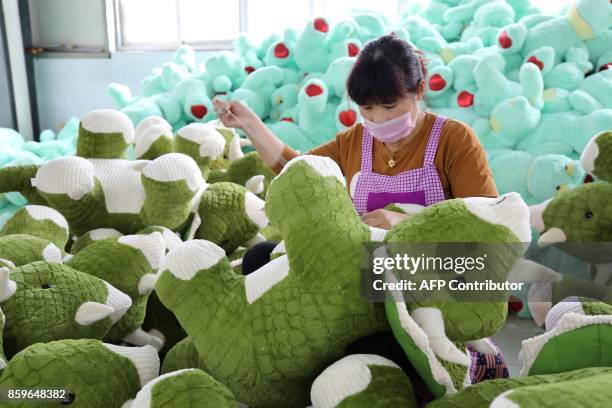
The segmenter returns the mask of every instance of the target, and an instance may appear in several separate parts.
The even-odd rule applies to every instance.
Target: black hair
[[[347,79],[346,86],[349,97],[358,105],[381,104],[391,104],[410,93],[417,93],[420,83],[425,80],[426,70],[423,53],[415,48],[410,44],[392,34],[387,34],[367,43],[359,53]]]

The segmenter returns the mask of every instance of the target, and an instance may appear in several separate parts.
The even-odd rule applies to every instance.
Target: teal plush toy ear
[[[66,390],[62,396],[65,403],[78,408],[106,408],[110,406],[119,407],[127,400],[133,398],[141,387],[159,375],[159,360],[155,349],[149,346],[141,347],[123,347],[103,343],[97,340],[86,339],[82,340],[63,340],[46,343],[38,343],[29,347],[13,357],[2,373],[0,385],[3,389],[47,389]],[[105,395],[104,399],[99,397]]]
[[[33,205],[28,205],[16,211],[13,215],[0,230],[0,236],[15,234],[27,234],[44,239],[51,242],[59,248],[65,248],[69,237],[69,229],[67,221],[60,213],[53,209],[48,207]]]
[[[393,362],[377,355],[363,354],[346,356],[325,369],[313,382],[311,390],[311,400],[314,406],[321,407],[353,407],[357,408],[375,405],[394,407],[417,408],[417,403],[411,382],[402,369]]]
[[[224,385],[216,380],[204,371],[197,369],[185,369],[164,374],[147,383],[138,393],[129,408],[154,408],[158,407],[179,408],[235,408],[237,403],[231,391]]]

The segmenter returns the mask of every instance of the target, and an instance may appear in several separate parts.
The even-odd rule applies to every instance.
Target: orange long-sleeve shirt
[[[488,163],[484,149],[470,127],[461,122],[449,118],[442,129],[434,162],[440,177],[446,199],[476,196],[497,197],[498,193]],[[374,138],[372,164],[373,172],[388,175],[396,175],[402,172],[422,167],[428,137],[436,118],[435,114],[427,112],[414,136],[394,154],[395,167],[388,167],[389,154],[381,142]],[[346,178],[348,188],[353,177],[361,168],[362,124],[357,124],[346,130],[338,133],[334,139],[311,150],[307,154],[331,157],[338,164]],[[285,145],[282,155],[287,161],[301,154]],[[279,163],[273,170],[278,174],[282,167]]]

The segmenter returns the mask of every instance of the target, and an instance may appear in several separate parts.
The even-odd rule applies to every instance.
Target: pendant
[[[395,166],[395,162],[393,158],[390,158],[388,162],[388,166],[390,167],[394,167]]]

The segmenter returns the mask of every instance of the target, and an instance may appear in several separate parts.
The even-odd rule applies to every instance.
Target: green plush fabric
[[[164,254],[165,247],[161,238],[161,234],[157,232],[150,235],[137,235],[106,239],[94,242],[74,255],[66,264],[76,269],[105,280],[132,299],[132,305],[125,315],[112,327],[105,340],[112,342],[120,341],[126,336],[141,327],[145,317],[147,300],[153,288],[152,286],[142,293],[140,289],[141,279],[146,279],[146,275],[154,273],[154,268],[160,261]],[[140,240],[141,246],[131,246],[126,243],[131,238]],[[144,251],[150,249],[149,259]]]
[[[73,242],[70,251],[73,255],[97,241],[101,239],[105,239],[113,237],[117,238],[123,235],[119,231],[112,229],[99,229],[90,231],[80,236],[75,240]]]
[[[68,241],[69,235],[67,224],[62,226],[50,219],[36,219],[31,216],[26,207],[23,207],[18,210],[13,215],[0,230],[0,236],[16,234],[27,234],[44,239],[53,243],[59,248],[65,248]],[[49,208],[46,210],[56,212]],[[56,215],[63,218],[60,214]]]
[[[253,237],[259,232],[260,227],[248,217],[245,206],[246,195],[251,193],[243,186],[229,182],[221,182],[209,185],[202,196],[198,210],[203,223],[196,232],[195,238],[208,240],[220,246],[229,254]]]
[[[275,173],[265,164],[257,152],[249,152],[241,158],[230,163],[227,171],[221,171],[211,172],[207,180],[209,183],[213,183],[226,181],[235,183],[244,186],[249,179],[254,176],[260,175],[264,175],[264,188],[262,192],[257,193],[260,198],[264,199],[271,181],[275,177]]]
[[[417,404],[411,382],[401,369],[392,367],[373,365],[368,366],[372,377],[371,381],[366,389],[359,393],[345,398],[341,403],[336,406],[339,408],[378,408],[395,407],[416,408]]]
[[[502,393],[508,390],[531,386],[541,384],[552,384],[556,383],[567,384],[564,382],[583,378],[588,379],[597,375],[607,373],[612,375],[612,368],[608,367],[596,367],[564,372],[558,374],[538,375],[526,377],[518,377],[507,379],[499,379],[484,381],[470,386],[456,393],[433,401],[427,405],[427,408],[488,408],[493,400]],[[556,406],[566,406],[563,403]]]
[[[612,344],[612,324],[593,324],[560,334],[550,339],[539,352],[529,371],[529,375],[562,373],[567,371],[591,367],[612,367]]]
[[[61,257],[60,250],[50,242],[41,238],[35,237],[30,235],[18,234],[0,237],[0,258],[10,261],[16,266],[21,266],[33,262],[46,260],[44,254],[46,249],[53,247]]]
[[[171,138],[164,135],[160,135],[151,145],[139,158],[143,160],[152,160],[165,154],[170,153],[174,151],[174,139]]]
[[[0,169],[0,193],[4,193],[18,191],[27,198],[30,203],[35,204],[45,204],[46,202],[37,192],[35,188],[31,184],[31,179],[34,178],[38,170],[39,166],[35,165],[21,165],[19,166],[11,166]]]
[[[209,157],[204,157],[200,156],[200,145],[193,141],[187,139],[181,136],[179,131],[175,138],[174,147],[176,152],[184,154],[194,159],[201,171],[204,178],[208,178],[208,177],[213,160]]]
[[[161,369],[161,373],[164,374],[175,371],[188,368],[199,368],[206,371],[206,369],[200,358],[196,348],[192,341],[189,337],[185,337],[181,341],[177,342],[167,354],[163,361]]]
[[[81,157],[88,158],[113,159],[120,159],[125,158],[125,151],[128,145],[125,140],[123,133],[119,132],[113,132],[101,134],[89,131],[83,127],[82,121],[79,125],[79,132],[77,140],[77,155]]]
[[[106,285],[102,280],[65,265],[45,262],[33,262],[10,271],[10,279],[16,283],[17,291],[1,305],[7,319],[4,331],[5,348],[7,355],[13,355],[33,343],[72,338],[88,338],[101,339],[111,328],[112,322],[109,316],[88,325],[82,325],[75,321],[75,316],[81,305],[86,302],[95,302],[103,304],[107,301],[108,291]]]
[[[142,327],[146,332],[153,329],[162,333],[165,339],[163,348],[159,351],[162,358],[173,349],[176,344],[186,338],[186,333],[172,312],[165,307],[158,298],[157,294],[154,290],[149,297],[146,306],[146,311]]]
[[[590,377],[577,379],[569,381],[555,382],[519,388],[513,390],[504,395],[505,399],[515,403],[519,408],[554,408],[563,406],[581,408],[603,407],[609,405],[612,398],[612,387],[609,386],[612,382],[612,373],[607,373]]]
[[[98,408],[119,407],[125,401],[133,397],[140,388],[139,373],[131,360],[110,350],[97,340],[85,339],[81,340],[64,340],[34,344],[13,357],[0,376],[0,388],[4,390],[9,389],[64,389],[69,391],[73,400],[70,406],[84,408]],[[21,408],[40,407],[42,403],[33,401],[10,404]]]
[[[214,377],[228,386],[240,401],[253,406],[295,406],[308,404],[308,390],[314,378],[326,365],[342,356],[345,346],[360,337],[385,329],[387,325],[379,306],[361,300],[359,270],[361,263],[361,243],[369,239],[370,233],[355,211],[343,183],[336,176],[323,176],[304,160],[295,162],[271,183],[266,202],[266,214],[286,239],[288,274],[249,302],[245,295],[257,282],[257,278],[249,281],[233,271],[221,248],[203,241],[186,242],[169,252],[161,269],[156,289],[161,301],[174,313],[195,345],[201,358]],[[212,260],[203,267],[196,261],[205,255]],[[282,257],[275,259],[273,266],[284,263]]]
[[[6,365],[7,361],[7,359],[4,352],[3,339],[3,334],[6,321],[5,320],[5,316],[1,308],[0,310],[0,370],[4,369]]]
[[[194,196],[194,192],[190,190],[187,184],[184,180],[163,182],[151,179],[143,175],[142,182],[147,198],[143,206],[141,214],[144,223],[143,226],[158,225],[166,227],[170,229],[176,229],[181,226],[190,215],[191,209],[188,204]]]
[[[612,315],[612,305],[589,298],[583,297],[579,298],[583,310],[586,315]]]
[[[612,288],[584,280],[575,278],[571,276],[564,275],[562,280],[557,282],[552,282],[552,298],[550,299],[554,305],[555,304],[570,296],[575,296],[592,298],[612,304]]]
[[[595,158],[593,174],[597,177],[608,182],[612,183],[612,131],[607,131],[598,135],[596,141],[599,151],[599,155]]]
[[[566,191],[556,196],[545,208],[542,215],[546,229],[559,228],[564,232],[568,242],[612,242],[612,220],[609,214],[612,214],[612,184],[604,182],[594,182],[581,185],[571,190]]]
[[[159,379],[152,384],[150,408],[235,408],[237,403],[231,391],[225,386],[203,371],[195,369],[191,369],[175,373],[169,374]]]

